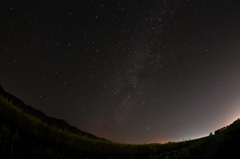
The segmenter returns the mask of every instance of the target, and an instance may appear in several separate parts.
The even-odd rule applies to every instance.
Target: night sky
[[[71,125],[90,133],[116,142],[137,143],[143,143],[177,141],[187,140],[209,135],[209,133],[229,124],[240,117],[240,0],[220,0],[216,1],[204,0],[110,0],[40,1],[35,0],[9,1],[0,1],[0,18],[1,22],[0,43],[0,83],[6,91],[20,98],[27,104],[43,112],[49,116],[65,120]]]

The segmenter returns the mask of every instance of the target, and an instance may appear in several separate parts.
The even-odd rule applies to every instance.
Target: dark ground
[[[239,137],[240,131],[240,124],[238,124],[233,126],[228,128],[228,129],[213,136],[211,136],[211,138],[209,142],[209,144],[206,148],[206,152],[205,159],[212,159],[229,158],[233,159],[234,158],[239,158],[239,147],[240,135]]]

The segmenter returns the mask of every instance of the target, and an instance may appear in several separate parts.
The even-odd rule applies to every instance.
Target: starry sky
[[[133,143],[143,143],[179,141],[191,139],[209,135],[209,133],[229,124],[240,116],[240,2],[236,0],[221,0],[217,1],[205,0],[99,0],[65,1],[61,0],[55,1],[36,0],[10,1],[0,1],[1,34],[0,39],[0,83],[6,91],[20,98],[27,104],[43,112],[49,116],[65,120],[70,124],[82,130],[103,138],[118,142]]]

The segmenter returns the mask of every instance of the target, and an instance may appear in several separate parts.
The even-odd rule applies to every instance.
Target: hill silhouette
[[[108,159],[112,158],[116,159],[120,158],[133,159],[163,159],[167,158],[172,159],[207,159],[230,158],[235,158],[238,154],[238,144],[240,140],[240,119],[238,119],[228,126],[216,130],[208,136],[201,138],[187,141],[177,142],[171,142],[164,144],[155,143],[149,144],[132,144],[116,143],[80,130],[73,126],[69,125],[66,121],[46,116],[44,113],[26,104],[18,98],[7,92],[0,86],[0,158],[64,158],[74,158],[87,159],[104,158]]]
[[[44,122],[50,125],[51,126],[66,130],[70,132],[86,136],[90,138],[97,139],[106,140],[106,139],[98,137],[92,134],[82,131],[75,127],[70,125],[65,121],[64,120],[51,117],[47,116],[42,112],[36,109],[29,105],[26,105],[22,100],[11,94],[7,92],[3,89],[1,85],[0,86],[0,95],[1,95],[10,101],[16,106],[18,107],[25,112],[34,116],[40,119]]]

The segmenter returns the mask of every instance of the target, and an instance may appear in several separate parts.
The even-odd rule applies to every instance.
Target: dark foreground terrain
[[[240,127],[239,120],[236,121],[239,121],[235,124],[226,128],[224,131],[217,133],[214,135],[209,137],[209,142],[208,140],[205,158],[207,159],[211,159],[230,158],[239,158],[239,151],[240,133]]]
[[[156,143],[150,144],[133,144],[115,143],[103,138],[100,138],[71,126],[65,121],[49,117],[48,117],[43,113],[31,107],[26,105],[19,99],[3,90],[0,85],[0,148],[1,154],[0,158],[32,158],[30,159],[41,158],[45,159],[48,158],[71,159],[69,158],[90,159],[102,158],[111,159],[156,159],[176,159],[180,158],[189,159],[193,159],[230,158],[235,158],[238,152],[238,148],[240,128],[239,120],[237,120],[230,126],[215,132],[215,135],[211,134],[210,136],[194,140],[179,142],[170,142],[166,144],[160,144]]]

